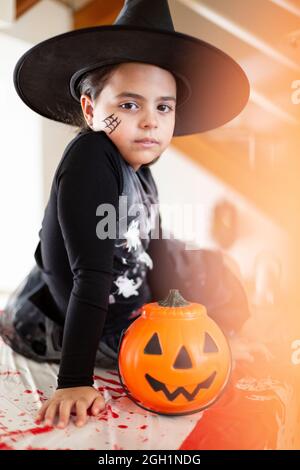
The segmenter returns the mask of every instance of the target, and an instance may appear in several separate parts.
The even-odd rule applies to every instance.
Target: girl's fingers
[[[45,424],[51,426],[53,425],[53,422],[55,417],[58,404],[59,403],[54,402],[49,405],[45,414]]]
[[[103,397],[102,396],[98,396],[94,401],[91,411],[93,415],[96,415],[105,408],[105,402]]]
[[[71,400],[64,400],[60,403],[59,410],[59,418],[58,425],[56,425],[60,428],[64,428],[67,424],[68,426],[70,414],[73,403],[73,401]]]
[[[87,410],[87,404],[84,400],[78,399],[80,400],[77,400],[75,405],[76,409],[76,413],[77,417],[76,424],[77,426],[81,426],[85,424],[87,415],[86,408]]]
[[[38,412],[36,416],[36,421],[43,421],[45,413],[49,405],[49,400],[47,400],[41,407]]]

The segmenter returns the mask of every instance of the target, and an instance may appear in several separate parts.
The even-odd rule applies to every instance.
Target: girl
[[[177,282],[172,269],[163,260],[164,246],[160,244],[161,236],[157,189],[149,167],[161,156],[174,135],[185,135],[214,128],[234,117],[246,104],[249,93],[248,81],[240,67],[224,53],[197,39],[174,31],[167,1],[133,1],[127,0],[114,25],[73,31],[40,43],[21,57],[15,68],[14,81],[19,95],[32,109],[49,118],[81,127],[80,131],[67,146],[55,173],[40,233],[40,241],[35,252],[36,266],[9,301],[2,319],[1,334],[14,350],[35,360],[59,362],[58,386],[54,394],[41,408],[37,418],[51,425],[58,414],[58,427],[66,427],[74,407],[78,427],[86,422],[88,407],[94,416],[104,408],[104,398],[93,386],[93,369],[95,364],[104,367],[116,367],[119,336],[140,313],[141,305],[157,299],[160,284],[169,280],[170,284]],[[152,270],[158,261],[165,265],[166,272]],[[214,306],[221,305],[221,289],[214,296]],[[210,266],[222,266],[216,256],[211,256]],[[154,274],[150,285],[150,271]]]

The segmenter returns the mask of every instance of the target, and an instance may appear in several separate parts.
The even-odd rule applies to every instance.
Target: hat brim
[[[177,107],[174,136],[182,136],[207,131],[223,125],[231,120],[240,113],[248,101],[250,88],[246,74],[237,62],[221,50],[204,41],[182,33],[124,25],[107,25],[71,31],[51,38],[36,45],[23,54],[16,64],[13,75],[16,91],[25,104],[39,114],[52,120],[76,126],[82,110],[76,91],[76,84],[82,73],[109,63],[132,61],[148,63],[168,70],[174,74],[188,93]]]

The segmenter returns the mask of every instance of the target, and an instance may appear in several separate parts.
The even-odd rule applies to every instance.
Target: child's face
[[[173,99],[164,100],[160,97],[176,97],[176,81],[171,73],[159,67],[135,62],[121,64],[113,73],[95,102],[85,95],[81,96],[81,105],[86,119],[94,131],[104,130],[117,147],[125,160],[137,171],[142,164],[148,164],[162,154],[169,144],[173,135],[175,124],[175,111],[176,103]],[[148,147],[140,144],[135,141],[146,138],[156,139],[158,143]],[[126,92],[135,93],[145,98],[123,96],[118,98],[119,94]]]

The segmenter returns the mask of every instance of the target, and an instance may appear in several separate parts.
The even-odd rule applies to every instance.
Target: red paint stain
[[[119,415],[115,412],[113,411],[110,405],[107,406],[108,411],[110,411],[112,416],[114,419],[119,418]]]
[[[43,395],[45,393],[43,391],[37,390],[37,392],[39,395]]]
[[[25,390],[24,393],[30,394],[33,392],[30,390]]]
[[[107,406],[102,412],[98,419],[100,421],[108,421],[108,414],[110,413],[111,417],[115,419],[119,418],[119,415],[114,411],[110,405],[107,405]]]
[[[118,373],[117,372],[108,370],[107,372],[111,375],[116,376],[118,377]]]
[[[4,438],[2,437],[8,438],[12,438],[14,441],[14,436],[23,436],[27,434],[31,434],[35,435],[45,433],[53,430],[53,426],[47,426],[49,425],[42,427],[37,427],[29,429],[22,431],[21,430],[13,431],[3,434],[0,435],[0,438]]]
[[[96,380],[101,380],[105,382],[107,382],[111,384],[120,386],[120,382],[112,379],[110,379],[103,377],[95,375],[94,378]]]
[[[113,446],[113,450],[123,450],[125,449],[117,444],[114,444]]]
[[[129,427],[126,425],[118,425],[118,428],[124,429]]]
[[[6,370],[8,371],[1,372],[0,375],[20,375],[20,372],[18,371],[12,371]]]
[[[125,392],[123,388],[115,388],[107,386],[104,388],[107,390],[113,391],[120,394],[124,394]]]
[[[145,430],[148,426],[149,425],[144,425],[140,426],[140,428],[141,430]]]
[[[0,443],[0,450],[14,450],[14,448],[10,446],[8,446],[8,445],[4,443]]]

